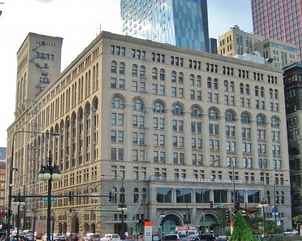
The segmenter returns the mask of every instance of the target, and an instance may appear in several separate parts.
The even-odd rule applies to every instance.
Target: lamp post
[[[18,134],[24,134],[28,133],[33,134],[45,134],[42,132],[32,131],[22,130],[18,130],[20,131],[15,131],[12,136],[11,149],[11,157],[9,169],[9,175],[8,194],[8,204],[7,223],[7,231],[6,236],[7,240],[9,240],[10,234],[12,210],[12,198],[13,178],[13,172],[15,168],[13,167],[14,165],[14,147],[15,139]],[[49,135],[54,136],[58,136],[61,134],[57,133],[54,133],[50,132]]]
[[[47,199],[47,241],[51,241],[51,214],[52,190],[52,181],[54,180],[58,180],[62,177],[61,176],[59,169],[57,165],[52,165],[52,159],[51,152],[49,152],[49,157],[47,165],[43,166],[42,164],[39,174],[39,179],[45,181],[47,181],[48,186]]]

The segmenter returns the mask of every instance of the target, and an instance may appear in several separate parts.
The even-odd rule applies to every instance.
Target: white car
[[[117,234],[104,234],[106,235],[99,240],[101,241],[121,241],[120,236]]]
[[[290,231],[285,231],[284,234],[287,235],[298,235],[299,232],[296,230],[292,230]]]

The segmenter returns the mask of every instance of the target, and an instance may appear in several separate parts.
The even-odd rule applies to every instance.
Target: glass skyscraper
[[[207,4],[207,0],[121,0],[121,15],[123,23],[123,34],[164,43],[168,43],[183,48],[187,48],[204,51],[208,52],[209,48],[208,23]]]
[[[275,39],[293,44],[300,48],[300,58],[302,61],[302,0],[251,0],[252,9],[253,23],[254,32],[267,38]]]

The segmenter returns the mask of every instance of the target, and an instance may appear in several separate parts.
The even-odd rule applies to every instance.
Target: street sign
[[[150,221],[145,220],[144,223],[144,241],[152,241],[152,222]]]

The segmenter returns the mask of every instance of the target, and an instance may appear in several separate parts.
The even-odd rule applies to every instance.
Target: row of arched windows
[[[112,109],[122,109],[126,108],[126,104],[123,96],[115,95],[112,99]],[[154,113],[158,113],[161,114],[166,112],[166,107],[165,103],[161,100],[157,99],[153,103],[152,109]],[[172,104],[172,108],[171,110],[174,115],[185,115],[184,105],[180,102],[176,102]],[[209,119],[214,121],[220,119],[221,115],[220,110],[215,107],[210,107],[208,110],[208,115]],[[143,112],[146,108],[142,99],[138,98],[134,98],[132,107],[133,106],[134,111]],[[236,112],[232,109],[225,110],[225,122],[234,122],[238,120]],[[195,118],[201,117],[204,115],[202,109],[200,105],[194,104],[191,108],[191,116]],[[242,112],[240,117],[241,123],[246,124],[252,124],[252,113],[245,111]],[[256,125],[264,125],[268,124],[267,118],[265,114],[259,113],[256,117]],[[271,124],[273,128],[280,128],[280,118],[276,116],[271,116]]]

